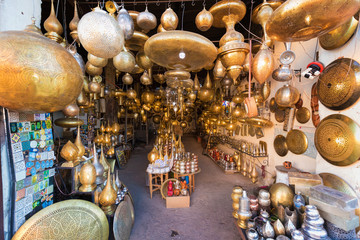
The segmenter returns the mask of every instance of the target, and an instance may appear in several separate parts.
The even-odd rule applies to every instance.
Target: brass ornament
[[[121,129],[120,124],[116,122],[114,122],[112,126],[112,133],[116,135],[118,135]]]
[[[91,76],[98,76],[102,74],[103,70],[103,68],[101,67],[97,67],[93,65],[89,62],[87,62],[85,66],[86,72],[87,73]]]
[[[123,77],[122,76],[122,80],[123,84],[127,85],[131,85],[133,82],[133,78],[129,73],[125,73]]]
[[[317,86],[318,96],[321,103],[328,108],[332,110],[343,110],[351,106],[357,102],[360,97],[360,64],[356,61],[352,59],[348,58],[342,58],[334,61],[328,65],[320,75]]]
[[[155,94],[151,91],[150,90],[146,90],[146,92],[145,90],[141,96],[141,99],[142,103],[147,104],[152,104],[154,102],[155,98]]]
[[[115,211],[115,204],[117,196],[117,195],[115,191],[112,186],[111,180],[111,176],[110,172],[108,172],[107,181],[105,187],[101,193],[100,194],[99,198],[99,202],[101,205],[103,210],[106,215],[112,215]]]
[[[308,147],[308,140],[306,135],[301,131],[296,129],[291,129],[287,134],[286,139],[286,143],[288,147],[288,148],[292,153],[297,154],[299,155],[305,153]]]
[[[247,123],[255,127],[257,127],[268,128],[273,126],[273,123],[269,120],[264,118],[258,117],[248,117],[250,118],[246,118],[246,123]]]
[[[275,62],[272,51],[267,46],[263,45],[259,52],[256,54],[253,60],[252,69],[253,77],[261,84],[263,84],[271,75],[275,67]]]
[[[139,51],[136,55],[136,62],[141,68],[146,69],[150,69],[153,65],[152,61],[149,58],[142,49],[141,51]]]
[[[263,101],[266,101],[270,95],[271,91],[271,86],[269,82],[267,80],[266,82],[262,84],[261,89],[261,95],[263,99]]]
[[[83,156],[84,156],[85,152],[85,148],[81,140],[80,133],[80,126],[78,126],[77,133],[77,135],[74,143],[78,150],[77,156],[77,160],[81,161]]]
[[[163,25],[159,24],[157,29],[157,33],[163,32],[167,31],[161,26]]]
[[[160,84],[166,83],[165,82],[166,80],[164,74],[154,74],[153,77],[156,82]]]
[[[130,49],[128,50],[138,51],[142,50],[144,46],[145,42],[150,38],[144,33],[139,31],[135,31],[131,39],[127,40],[125,43],[126,48]]]
[[[215,45],[209,40],[201,35],[185,31],[168,31],[166,32],[158,33],[154,35],[146,41],[144,49],[146,56],[153,62],[161,66],[171,69],[179,69],[189,71],[202,68],[216,59],[217,53]]]
[[[70,34],[74,41],[77,41],[75,42],[79,43],[79,40],[77,30],[78,24],[80,20],[79,15],[78,17],[77,2],[76,0],[74,2],[74,15],[72,20],[71,20],[69,24]]]
[[[79,187],[79,191],[82,192],[89,192],[94,191],[97,185],[95,184],[96,178],[96,170],[93,164],[89,161],[88,161],[81,167],[80,172],[80,183],[83,184]]]
[[[127,40],[131,39],[134,33],[134,22],[132,18],[124,7],[122,7],[119,11],[117,16],[117,20],[118,24],[119,25],[125,39],[126,40]]]
[[[103,144],[101,144],[101,151],[100,158],[100,162],[102,165],[104,169],[104,172],[103,174],[105,177],[108,172],[110,165],[105,156],[103,148]]]
[[[274,140],[274,148],[277,154],[282,157],[286,156],[288,152],[288,148],[286,142],[286,138],[282,135],[277,135]]]
[[[176,29],[178,24],[178,17],[174,11],[173,11],[169,6],[163,14],[162,13],[161,20],[161,26],[167,31],[171,31]]]
[[[344,115],[338,114],[332,114],[322,120],[316,129],[315,134],[315,145],[317,150],[324,159],[331,164],[337,166],[348,166],[356,162],[360,157],[360,142],[359,140],[360,128],[358,124],[350,118]]]
[[[104,58],[97,57],[93,55],[90,53],[88,53],[87,58],[88,58],[88,62],[94,66],[97,67],[101,68],[106,66],[108,62],[108,60]]]
[[[63,112],[65,116],[70,117],[74,117],[78,115],[80,110],[77,104],[76,103],[72,103],[65,107],[62,111]]]
[[[312,38],[320,36],[330,31],[343,24],[356,14],[360,6],[360,1],[354,0],[305,0],[300,2],[297,0],[288,0],[274,11],[266,25],[266,31],[271,39],[282,42],[306,41]],[[326,9],[322,8],[326,5]]]
[[[276,183],[272,185],[269,190],[271,203],[274,208],[276,208],[280,205],[282,205],[285,207],[289,207],[289,208],[293,205],[293,201],[294,195],[293,190],[287,185],[283,183]]]
[[[275,110],[275,120],[280,123],[284,122],[285,121],[285,117],[286,113],[285,114],[285,109],[279,108]]]
[[[285,228],[281,221],[279,220],[281,219],[277,219],[274,223],[273,225],[275,233],[277,236],[281,235],[285,235]]]
[[[85,122],[81,119],[77,118],[59,118],[54,121],[54,123],[55,125],[60,127],[67,128],[77,127],[77,126],[85,124],[83,123]]]
[[[233,201],[232,205],[233,209],[233,210],[232,214],[235,219],[238,219],[239,216],[238,215],[239,205],[240,199],[242,196],[243,192],[243,188],[240,186],[236,186],[234,187],[232,192],[231,197]]]
[[[140,76],[140,80],[141,84],[146,85],[150,85],[152,84],[152,80],[149,75],[147,71],[145,70],[141,77]]]
[[[74,200],[73,199],[59,202],[51,205],[41,210],[26,221],[18,230],[12,238],[13,240],[36,239],[52,239],[56,240],[65,239],[80,239],[78,240],[92,239],[107,240],[109,236],[109,226],[107,218],[101,209],[91,202],[83,200]],[[49,231],[49,223],[56,222],[51,228],[53,230]],[[79,231],[79,229],[86,229],[86,231]]]
[[[294,87],[290,86],[287,84],[286,83],[283,87],[279,88],[275,94],[275,98],[276,104],[280,107],[286,108],[287,107],[294,107],[294,105],[298,102],[300,98],[300,94],[298,90]]]
[[[102,82],[101,81],[101,78],[96,78],[94,77],[92,81],[93,82],[90,82],[88,86],[90,94],[91,93],[100,93],[101,91],[101,84],[98,82]],[[100,81],[96,80],[99,79]]]
[[[155,162],[158,158],[159,160],[159,152],[156,148],[155,145],[152,150],[148,153],[147,157],[150,164]]]
[[[123,51],[122,51],[117,55],[113,58],[113,63],[116,69],[122,72],[124,72],[128,73],[133,71],[135,67],[135,58],[133,54],[125,48],[124,49]]]
[[[208,71],[207,74],[204,85],[200,89],[198,92],[198,97],[201,101],[205,102],[209,102],[212,101],[213,97],[214,97],[215,93],[214,89],[212,88],[212,84],[209,73]]]
[[[62,166],[63,167],[73,167],[77,165],[79,163],[74,163],[77,158],[78,154],[78,150],[79,151],[75,144],[74,144],[70,141],[68,141],[63,147],[60,153],[61,157],[65,159],[68,162],[63,163]]]
[[[61,43],[63,39],[62,38],[61,36],[63,32],[63,28],[61,23],[58,20],[55,14],[55,12],[53,0],[51,2],[51,9],[49,17],[45,20],[44,25],[44,27],[47,32],[45,35],[47,37],[59,43]]]
[[[213,17],[211,13],[209,11],[208,12],[204,6],[204,9],[200,12],[197,15],[195,19],[195,23],[197,27],[200,31],[206,31],[210,29],[212,25],[213,21]]]
[[[296,112],[296,118],[298,122],[303,124],[308,122],[309,121],[311,116],[310,111],[309,109],[305,107],[303,107],[299,108]]]
[[[275,113],[276,109],[277,109],[277,105],[274,97],[270,99],[269,106],[270,112]]]
[[[130,88],[130,89],[127,90],[126,96],[130,99],[135,99],[137,95],[137,94],[135,90]]]
[[[156,28],[157,24],[157,20],[155,15],[149,12],[147,7],[146,5],[145,11],[141,12],[137,17],[136,21],[138,26],[142,29],[146,31],[149,31]]]
[[[9,109],[21,112],[52,112],[62,110],[68,105],[74,102],[81,90],[83,82],[83,76],[81,68],[75,59],[68,51],[58,44],[38,34],[22,31],[5,31],[0,33],[0,55],[3,56],[0,61],[0,82],[2,87],[0,91],[0,105]]]
[[[71,46],[68,48],[67,49],[72,55],[76,60],[80,67],[82,71],[83,75],[85,75],[85,65],[84,61],[82,57],[78,52],[77,54],[77,50],[75,46]]]
[[[353,17],[352,16],[349,20],[335,29],[319,37],[319,41],[320,45],[323,49],[330,50],[332,50],[340,47],[347,43],[351,38],[354,34],[355,30],[357,29],[358,21]]]
[[[81,91],[80,94],[77,99],[76,102],[78,105],[79,106],[81,107],[86,106],[89,104],[89,99],[84,91]]]
[[[134,223],[135,217],[135,213],[133,203],[130,195],[126,194],[124,198],[124,201],[120,202],[120,203],[116,209],[114,216],[114,220],[113,229],[115,240],[125,240],[130,238],[131,231]]]
[[[221,59],[217,59],[215,63],[215,65],[213,71],[214,79],[216,80],[220,80],[225,77],[226,74],[226,70],[222,64],[220,60]]]
[[[246,11],[246,6],[242,1],[234,0],[222,0],[224,1],[219,1],[211,7],[209,11],[213,16],[214,17],[213,26],[217,28],[225,28],[228,21],[237,22],[241,21],[245,15]]]
[[[104,11],[97,7],[93,11],[86,14],[80,19],[78,26],[78,35],[81,43],[86,50],[90,53],[98,57],[105,58],[112,58],[119,54],[122,50],[124,45],[124,35],[118,23],[114,18],[109,15]]]

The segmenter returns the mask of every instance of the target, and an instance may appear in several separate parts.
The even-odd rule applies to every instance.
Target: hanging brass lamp
[[[61,35],[63,32],[63,28],[61,24],[58,20],[55,14],[55,12],[53,0],[51,2],[51,11],[49,17],[45,20],[44,25],[44,27],[47,32],[45,35],[47,37],[59,43],[61,43],[63,39],[62,39]]]
[[[105,58],[113,58],[122,51],[124,44],[124,35],[117,21],[103,10],[96,6],[93,11],[86,14],[80,19],[78,26],[78,35],[81,43],[86,50],[90,53],[98,57]]]
[[[76,41],[78,43],[80,42],[78,37],[78,33],[77,30],[78,24],[80,20],[78,14],[77,5],[77,1],[75,0],[74,3],[74,16],[72,20],[70,21],[69,26],[71,32],[70,33],[70,34],[74,41]]]
[[[200,31],[206,31],[210,29],[212,25],[213,21],[213,17],[211,13],[210,12],[206,10],[205,5],[204,8],[201,12],[200,11],[197,15],[195,19],[195,23],[197,27]]]
[[[199,99],[204,102],[208,102],[212,101],[213,98],[215,94],[214,89],[213,90],[212,85],[209,73],[208,71],[207,74],[204,85],[203,86],[199,91],[198,94]]]
[[[175,12],[170,8],[172,7],[168,7],[164,13],[162,14],[161,19],[161,26],[165,29],[163,30],[169,31],[174,30],[177,28],[178,22],[178,17]]]
[[[263,44],[261,48],[257,54],[255,56],[253,60],[252,69],[253,75],[256,80],[261,84],[263,84],[272,74],[275,67],[275,62],[272,51],[271,50],[267,45]]]

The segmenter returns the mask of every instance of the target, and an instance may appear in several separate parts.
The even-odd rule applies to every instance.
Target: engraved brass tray
[[[298,122],[303,124],[306,123],[310,120],[310,111],[309,109],[305,107],[303,107],[299,108],[296,112],[296,118]]]
[[[274,140],[274,144],[273,142],[274,148],[275,150],[278,155],[282,157],[286,156],[288,152],[288,148],[286,142],[286,138],[282,135],[277,135]]]
[[[262,127],[266,128],[274,126],[273,125],[273,123],[269,120],[264,118],[258,117],[251,117],[246,119],[246,123],[247,123],[253,126],[258,127]]]
[[[347,166],[352,164],[357,161],[360,157],[360,128],[358,124],[350,118],[344,115],[338,114],[333,114],[323,119],[320,123],[315,132],[315,145],[319,153],[325,160],[331,164],[338,166]]]
[[[123,201],[119,203],[114,215],[114,221],[113,228],[114,236],[116,240],[126,240],[130,238],[131,231],[135,220],[134,209],[133,203],[131,197],[128,195],[126,195]]]
[[[293,153],[298,155],[302,154],[307,150],[308,146],[308,140],[305,134],[301,131],[296,129],[293,129],[289,131],[286,137],[286,143],[288,147],[289,150]]]
[[[358,21],[353,17],[347,21],[347,22],[335,29],[319,37],[319,42],[321,46],[323,49],[330,50],[338,48],[342,46],[348,42],[354,34],[355,30],[357,29]]]
[[[320,36],[334,29],[348,21],[359,9],[360,5],[360,1],[356,0],[301,0],[303,1],[295,0],[288,0],[276,9],[269,19],[266,25],[266,32],[271,39],[283,42],[304,41]]]
[[[334,110],[342,110],[347,108],[351,106],[359,99],[360,95],[360,64],[354,60],[349,58],[341,58],[343,59],[338,59],[329,64],[320,75],[317,86],[318,94],[319,99],[322,104],[328,108]]]
[[[88,201],[82,200],[65,200],[51,205],[35,214],[22,225],[12,238],[12,240],[23,240],[44,239],[61,240],[68,239],[85,240],[92,239],[107,240],[109,235],[109,227],[107,218],[103,211],[96,205]]]
[[[179,69],[187,71],[190,71],[203,68],[216,59],[217,55],[217,49],[213,43],[208,39],[198,34],[186,31],[174,30],[176,31],[171,31],[161,32],[154,35],[147,40],[144,47],[145,54],[154,62],[159,65],[171,69]]]

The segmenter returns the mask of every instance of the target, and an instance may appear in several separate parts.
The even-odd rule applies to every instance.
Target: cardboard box
[[[289,181],[289,185],[294,185],[295,191],[295,193],[301,192],[301,194],[306,196],[307,197],[311,196],[310,195],[310,187],[322,184],[322,180],[320,176],[317,174],[304,173],[296,172],[290,172],[288,173]]]
[[[189,195],[187,196],[180,196],[166,197],[166,208],[185,208],[190,207],[190,197]]]

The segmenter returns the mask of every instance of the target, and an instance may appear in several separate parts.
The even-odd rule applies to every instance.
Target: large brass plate
[[[168,31],[155,34],[146,41],[144,49],[145,53],[152,61],[161,66],[171,69],[179,69],[189,71],[202,68],[215,60],[217,56],[217,49],[213,43],[208,39],[198,34],[190,32],[176,30],[174,31]]]
[[[358,21],[353,17],[347,21],[347,22],[335,29],[319,37],[319,42],[322,48],[327,49],[325,50],[330,50],[338,48],[342,46],[353,36],[356,29],[357,29]]]
[[[225,22],[233,21],[236,23],[242,20],[246,13],[246,6],[242,1],[238,0],[222,0],[213,5],[209,10],[211,14],[212,14],[214,19],[213,24],[214,27],[219,28],[225,28],[226,25]]]
[[[343,59],[338,59],[329,64],[320,75],[317,86],[318,94],[319,99],[324,106],[333,110],[342,110],[347,108],[354,104],[358,100],[360,96],[360,67],[359,63],[352,59],[346,58],[341,58]]]
[[[107,240],[109,235],[109,225],[105,214],[99,207],[89,201],[79,200],[66,200],[52,205],[38,212],[24,223],[15,234],[11,240],[20,240],[49,239],[56,240],[73,239],[82,240],[94,239]]]
[[[283,109],[279,109],[279,108],[275,110],[275,120],[280,123],[284,122],[285,118],[285,110]]]
[[[308,146],[308,140],[305,134],[301,131],[296,129],[293,129],[289,131],[286,137],[286,143],[290,151],[295,154],[302,154],[307,150]]]
[[[288,0],[274,11],[266,25],[266,31],[269,37],[275,40],[283,42],[304,41],[320,36],[334,29],[348,21],[359,9],[360,5],[360,0],[301,0],[303,1],[295,0]]]
[[[338,114],[334,114],[327,117],[321,121],[315,132],[315,145],[320,155],[328,162],[334,165],[339,166],[347,166],[352,164],[357,161],[360,157],[360,129],[359,125],[350,118],[344,115]]]
[[[286,142],[286,138],[282,135],[277,135],[274,140],[274,144],[273,142],[274,148],[275,150],[278,155],[282,157],[286,156],[288,152],[288,148]]]
[[[116,240],[128,240],[130,237],[131,232],[134,222],[134,209],[132,201],[130,196],[126,195],[124,198],[124,201],[120,202],[115,212],[114,217],[114,221],[113,228],[114,236]]]

